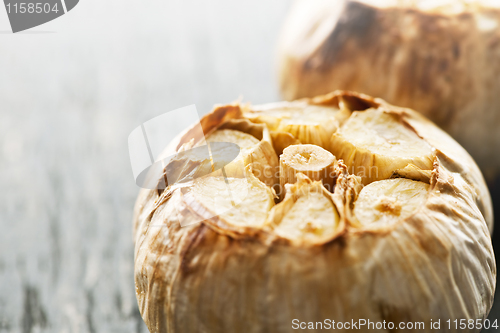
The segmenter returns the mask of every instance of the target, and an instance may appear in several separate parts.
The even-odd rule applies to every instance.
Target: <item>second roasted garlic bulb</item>
[[[295,0],[283,27],[279,49],[279,75],[282,95],[287,100],[317,96],[337,89],[350,90],[380,97],[393,104],[411,108],[420,112],[446,131],[472,155],[490,181],[500,176],[500,156],[497,152],[500,144],[500,57],[500,1],[495,0]]]

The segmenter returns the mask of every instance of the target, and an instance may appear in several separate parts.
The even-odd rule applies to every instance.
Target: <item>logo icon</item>
[[[80,0],[4,0],[5,6],[12,30],[15,33],[32,28],[53,20],[65,14],[74,8]]]
[[[144,123],[132,131],[128,139],[129,154],[133,173],[136,185],[142,188],[156,190],[160,193],[167,189],[176,189],[190,191],[196,181],[203,181],[203,177],[219,177],[223,186],[218,193],[229,198],[229,204],[216,198],[209,204],[203,217],[190,217],[189,223],[184,223],[183,212],[176,210],[182,226],[192,224],[221,214],[231,209],[243,201],[249,191],[245,188],[234,188],[228,177],[245,177],[245,169],[242,159],[239,158],[241,150],[239,146],[230,142],[208,142],[207,143],[195,105],[191,105],[158,116]],[[193,199],[194,194],[185,192],[186,197]]]

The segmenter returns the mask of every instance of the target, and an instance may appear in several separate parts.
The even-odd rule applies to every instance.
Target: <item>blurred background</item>
[[[290,2],[286,0],[263,1],[197,0],[168,1],[82,0],[74,10],[54,21],[22,33],[12,34],[6,12],[0,9],[0,170],[0,332],[148,332],[137,309],[133,276],[132,211],[138,189],[134,183],[128,153],[127,136],[136,127],[159,114],[195,103],[201,116],[218,103],[227,103],[242,97],[245,102],[262,103],[279,100],[275,60],[276,42]],[[489,318],[500,318],[500,306],[497,302]],[[500,195],[497,191],[494,195],[498,203]]]

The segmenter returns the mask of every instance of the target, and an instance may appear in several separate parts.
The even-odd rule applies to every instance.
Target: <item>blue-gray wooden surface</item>
[[[279,98],[275,73],[275,44],[289,1],[180,0],[176,1],[82,0],[74,10],[55,21],[21,34],[10,35],[6,13],[0,9],[0,332],[147,332],[136,307],[133,279],[133,251],[131,231],[131,214],[137,191],[132,175],[128,156],[127,137],[131,130],[152,117],[185,105],[196,104],[201,115],[215,103],[231,102],[241,96],[248,101],[259,103],[275,101]]]

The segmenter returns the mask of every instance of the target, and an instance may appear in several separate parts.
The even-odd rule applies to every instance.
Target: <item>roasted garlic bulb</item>
[[[291,102],[257,106],[233,104],[216,108],[200,121],[208,142],[232,142],[240,147],[240,155],[221,169],[181,183],[169,183],[165,189],[141,190],[134,212],[135,268],[136,293],[141,314],[151,332],[291,332],[294,319],[303,322],[322,322],[326,319],[345,322],[364,320],[374,322],[425,322],[422,332],[438,332],[430,327],[430,320],[484,319],[491,308],[495,289],[496,269],[490,236],[493,225],[491,200],[482,175],[475,163],[465,150],[439,128],[415,111],[390,105],[382,100],[350,92],[338,91],[327,95]],[[188,129],[164,151],[167,156],[200,143],[204,138],[192,129]],[[195,159],[189,162],[173,160],[167,167],[190,165],[177,171],[179,179],[186,179],[182,173],[196,174],[196,168],[206,168],[209,163]]]
[[[281,91],[285,99],[290,100],[324,94],[337,89],[350,90],[381,97],[393,104],[411,108],[422,113],[454,137],[475,159],[488,179],[492,181],[500,175],[500,156],[497,152],[500,145],[500,45],[500,0],[296,0],[283,27],[279,50]]]

